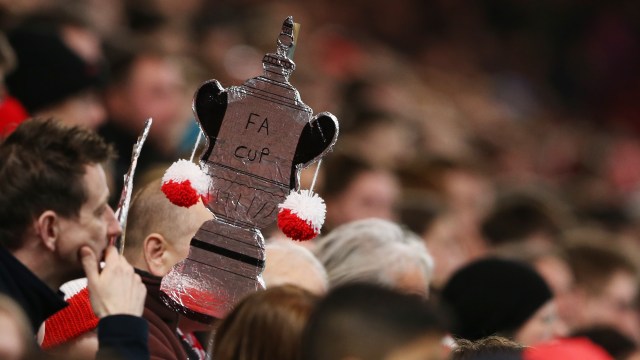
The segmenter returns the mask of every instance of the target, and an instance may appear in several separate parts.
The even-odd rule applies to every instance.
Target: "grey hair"
[[[352,282],[371,282],[385,286],[393,287],[397,277],[401,272],[416,266],[423,272],[427,280],[426,289],[431,279],[434,266],[434,261],[421,238],[415,234],[390,221],[379,219],[366,219],[348,223],[336,228],[327,235],[317,240],[314,252],[327,271],[331,287]]]
[[[304,287],[298,282],[305,282],[308,284],[310,280],[303,277],[315,275],[315,280],[321,283],[322,289],[325,293],[329,286],[327,274],[323,266],[310,250],[289,240],[269,241],[264,248],[267,256],[265,269],[263,275],[267,288],[284,284],[292,284]]]

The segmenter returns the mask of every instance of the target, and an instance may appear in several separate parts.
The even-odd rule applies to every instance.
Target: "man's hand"
[[[108,246],[105,255],[105,267],[99,272],[97,255],[87,245],[80,249],[81,259],[87,279],[91,304],[96,315],[100,318],[110,315],[123,314],[141,316],[143,312],[146,293],[146,288],[142,282],[140,276],[134,272],[133,268],[124,257],[118,254],[117,249],[113,246]]]

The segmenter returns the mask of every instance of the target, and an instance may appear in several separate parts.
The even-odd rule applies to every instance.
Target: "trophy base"
[[[246,229],[215,220],[211,220],[204,223],[192,239],[188,258],[174,266],[169,273],[163,278],[160,289],[163,301],[169,307],[191,319],[208,325],[215,319],[223,319],[243,297],[251,293],[265,288],[261,275],[264,268],[264,241],[260,232],[254,229]]]

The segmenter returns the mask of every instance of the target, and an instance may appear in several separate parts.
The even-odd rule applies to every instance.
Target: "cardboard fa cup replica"
[[[247,80],[243,85],[224,89],[216,79],[203,83],[194,96],[193,109],[207,140],[207,146],[201,158],[201,167],[211,179],[206,204],[215,216],[214,220],[204,223],[192,239],[188,258],[174,267],[163,280],[161,287],[165,301],[180,312],[196,320],[207,323],[214,318],[222,318],[242,297],[263,287],[261,276],[265,261],[263,237],[259,231],[275,224],[279,206],[292,189],[297,189],[300,170],[318,160],[334,145],[338,134],[338,122],[331,113],[321,113],[314,116],[312,110],[303,103],[298,92],[288,81],[295,68],[294,62],[286,56],[294,44],[293,21],[290,16],[283,23],[282,31],[277,39],[277,52],[264,55],[263,63],[264,75]]]

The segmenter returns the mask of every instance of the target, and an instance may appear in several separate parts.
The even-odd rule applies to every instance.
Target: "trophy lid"
[[[265,76],[270,77],[270,73],[284,76],[286,82],[295,68],[295,64],[287,55],[290,49],[294,46],[293,17],[289,16],[284,20],[281,32],[277,39],[276,53],[269,53],[264,56],[263,61],[263,67],[265,71]]]

